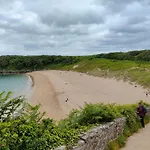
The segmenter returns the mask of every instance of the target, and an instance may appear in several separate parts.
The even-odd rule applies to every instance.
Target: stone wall
[[[118,118],[120,119],[116,119],[112,122],[102,125],[98,127],[94,128],[86,133],[80,136],[80,140],[77,145],[78,146],[71,147],[71,146],[67,149],[72,150],[104,150],[109,142],[112,140],[116,139],[118,136],[119,135],[123,133],[124,128],[126,120],[125,118]],[[55,149],[56,150],[66,150],[66,147],[64,146],[60,147]]]

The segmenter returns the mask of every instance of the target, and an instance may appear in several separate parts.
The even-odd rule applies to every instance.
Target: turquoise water
[[[7,91],[5,92],[11,91],[13,93],[12,96],[12,97],[17,96],[23,95],[27,97],[28,98],[30,97],[32,90],[32,80],[26,75],[0,75],[0,94],[3,91]]]

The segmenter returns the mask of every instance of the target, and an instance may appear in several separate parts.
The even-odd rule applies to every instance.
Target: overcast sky
[[[56,55],[82,55],[116,51],[124,51],[140,49],[150,49],[150,0],[0,0],[0,55],[16,54],[21,55],[37,55],[41,54]]]

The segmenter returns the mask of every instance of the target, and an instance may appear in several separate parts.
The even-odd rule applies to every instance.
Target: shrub
[[[120,147],[122,147],[125,143],[126,138],[130,136],[130,135],[138,130],[140,126],[139,120],[136,114],[136,109],[137,105],[127,105],[121,106],[123,105],[110,104],[106,105],[102,103],[96,104],[86,104],[84,108],[80,110],[73,110],[67,118],[57,123],[52,119],[42,119],[44,114],[40,114],[38,110],[39,106],[22,105],[23,101],[23,99],[20,101],[16,98],[12,100],[8,100],[8,96],[6,96],[5,99],[1,97],[0,100],[0,110],[5,112],[10,109],[8,104],[11,104],[14,109],[11,114],[6,117],[5,119],[1,119],[0,126],[0,149],[3,150],[46,150],[51,149],[57,147],[61,145],[74,145],[78,140],[80,134],[97,125],[108,122],[112,121],[116,118],[125,116],[127,120],[124,132],[123,134],[119,136],[117,140],[110,143],[108,147],[109,150],[116,150]],[[24,110],[25,111],[21,111],[20,115],[16,117],[10,117],[21,105]],[[147,116],[147,123],[150,118]],[[145,105],[149,106],[148,104]]]

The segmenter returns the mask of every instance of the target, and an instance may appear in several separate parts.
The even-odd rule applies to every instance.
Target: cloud
[[[77,0],[39,0],[35,1],[27,0],[0,0],[0,54],[3,55],[9,54],[36,55],[42,54],[71,55],[82,55],[113,51],[125,51],[135,49],[146,49],[150,48],[150,3],[146,0],[128,0],[124,1],[116,0]]]

